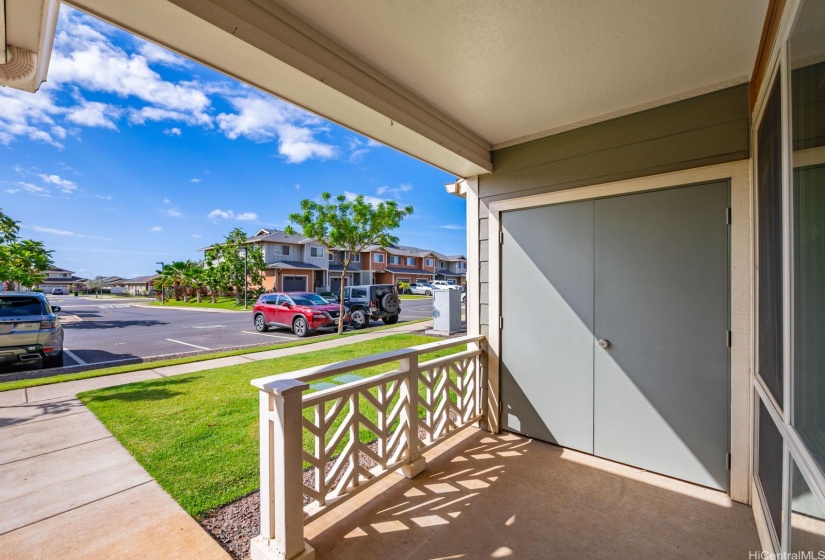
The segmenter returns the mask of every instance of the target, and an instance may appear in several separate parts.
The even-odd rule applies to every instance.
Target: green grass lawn
[[[219,352],[148,362],[144,362],[72,373],[67,373],[46,377],[0,382],[0,392],[64,382],[112,375],[162,367],[204,361],[219,358],[253,353],[277,349],[308,345],[318,342],[335,338],[340,335],[333,334],[314,336],[299,341],[274,344],[249,348]],[[384,325],[377,327],[371,327],[366,330],[353,330],[347,331],[340,336],[347,337],[374,331],[386,330],[397,327],[399,325]],[[403,323],[415,323],[427,321],[429,319],[419,319],[405,322]]]
[[[239,305],[235,297],[220,297],[216,298],[216,303],[212,303],[211,297],[202,297],[202,302],[197,303],[194,298],[185,303],[181,300],[179,301],[173,300],[166,300],[164,304],[159,301],[153,301],[150,305],[201,308],[209,308],[231,310],[244,311],[243,298],[241,296],[241,302]],[[257,299],[253,296],[249,296],[248,303],[250,309]]]
[[[371,341],[271,360],[86,392],[79,395],[82,400],[158,482],[191,516],[200,517],[210,510],[239,498],[257,489],[259,485],[258,438],[258,391],[249,384],[252,379],[431,342],[439,339],[417,335],[397,334]],[[363,376],[371,376],[398,368],[397,362],[358,372]],[[464,350],[459,346],[421,358],[428,359]],[[305,438],[305,446],[312,442]]]
[[[404,295],[399,295],[399,298],[403,300],[409,300],[428,299],[432,299],[432,296],[422,295],[406,294]]]

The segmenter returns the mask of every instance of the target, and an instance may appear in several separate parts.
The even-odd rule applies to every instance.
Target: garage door
[[[728,414],[729,392],[727,334],[728,328],[728,227],[725,219],[730,187],[724,182],[502,213],[503,244],[502,253],[502,427],[571,448],[715,488],[727,490]]]
[[[307,278],[304,276],[284,276],[282,280],[282,291],[287,292],[302,292],[307,291]]]

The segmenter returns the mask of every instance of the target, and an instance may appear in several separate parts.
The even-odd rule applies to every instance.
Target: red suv
[[[283,327],[290,328],[298,337],[304,337],[316,330],[337,328],[339,317],[339,305],[329,302],[317,294],[305,292],[290,292],[286,293],[272,293],[262,294],[253,306],[253,319],[255,328],[259,332],[265,332],[271,327]],[[349,315],[344,317],[345,322],[349,322]]]

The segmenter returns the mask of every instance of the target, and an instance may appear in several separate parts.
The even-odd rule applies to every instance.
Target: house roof
[[[267,269],[292,269],[315,270],[321,270],[321,267],[311,264],[303,262],[297,261],[280,261],[267,265]]]
[[[142,284],[149,283],[153,281],[159,277],[158,273],[153,275],[137,277],[130,279],[124,281],[124,283],[129,284]]]
[[[66,278],[47,278],[38,283],[41,285],[48,285],[52,284],[59,285],[63,285],[69,283],[85,282],[87,279],[79,277],[73,276]]]
[[[247,238],[247,243],[270,242],[279,243],[302,244],[312,241],[311,239],[301,235],[289,235],[282,231],[270,230],[262,230],[258,232],[260,234],[265,231],[268,231],[268,233]]]
[[[425,275],[434,275],[434,272],[421,269],[400,268],[392,267],[386,267],[383,272],[387,272],[395,274]]]
[[[57,267],[53,267],[43,271],[47,273],[52,272],[71,273],[73,274],[74,272],[69,270]]]
[[[467,274],[464,272],[455,272],[445,269],[438,269],[437,271],[436,269],[436,274],[446,276],[455,276],[457,277],[464,276]]]

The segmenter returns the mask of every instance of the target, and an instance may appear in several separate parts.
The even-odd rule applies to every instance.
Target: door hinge
[[[732,222],[732,211],[731,207],[727,207],[729,208],[726,208],[726,224],[730,225]]]
[[[731,470],[731,455],[732,454],[728,453],[726,455],[726,466],[727,470]]]
[[[726,346],[731,349],[732,343],[732,333],[729,329],[726,333]]]
[[[503,231],[500,231],[499,234],[499,241],[500,245],[503,245],[504,237]]]
[[[499,414],[503,413],[503,402],[500,397],[498,401],[498,406]]]
[[[500,330],[503,329],[503,316],[500,316],[499,319],[499,328]]]

